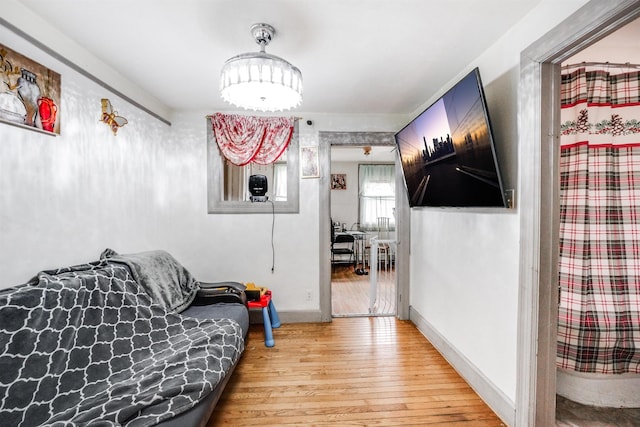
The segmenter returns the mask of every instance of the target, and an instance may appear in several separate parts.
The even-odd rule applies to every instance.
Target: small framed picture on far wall
[[[331,189],[334,190],[346,190],[347,187],[346,182],[346,174],[331,174]]]

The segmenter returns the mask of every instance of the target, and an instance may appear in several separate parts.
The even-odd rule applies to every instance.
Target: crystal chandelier
[[[265,52],[265,48],[274,36],[275,30],[272,26],[262,23],[251,25],[251,34],[260,46],[260,52],[240,54],[227,60],[222,68],[220,82],[220,92],[223,99],[227,102],[238,107],[250,110],[265,111],[283,111],[299,106],[302,100],[302,76],[299,69],[283,59]]]

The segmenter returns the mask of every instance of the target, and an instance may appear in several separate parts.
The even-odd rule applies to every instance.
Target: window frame
[[[287,150],[287,201],[270,200],[266,203],[245,201],[225,201],[223,188],[224,184],[224,159],[216,143],[210,118],[206,118],[207,136],[206,140],[207,146],[207,206],[209,214],[286,213],[299,213],[299,182],[300,178],[299,161],[299,141],[298,120],[295,120],[293,134]]]

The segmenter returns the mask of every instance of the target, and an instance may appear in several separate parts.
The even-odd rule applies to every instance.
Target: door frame
[[[331,289],[330,234],[330,188],[331,146],[395,146],[394,132],[338,132],[320,131],[318,137],[320,171],[324,171],[320,178],[319,187],[319,254],[320,290],[319,295],[320,303],[321,321],[328,322],[332,321]],[[397,318],[404,320],[409,319],[409,249],[410,213],[404,188],[398,156],[396,157],[396,228],[397,250],[396,254]]]
[[[559,244],[559,180],[560,84],[561,62],[640,16],[640,0],[592,0],[521,53],[518,104],[519,161],[520,257],[519,265],[518,354],[516,400],[516,426],[544,426],[555,425],[557,313],[558,307],[557,268]]]

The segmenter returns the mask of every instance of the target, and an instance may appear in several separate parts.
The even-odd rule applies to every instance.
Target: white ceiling
[[[276,27],[276,34],[266,52],[285,58],[302,70],[304,82],[304,98],[298,112],[349,114],[411,114],[469,64],[536,5],[539,0],[176,0],[17,0],[171,109],[180,110],[200,109],[212,111],[234,110],[222,101],[218,93],[218,79],[221,67],[225,60],[237,54],[259,50],[248,30],[253,23],[264,22]]]

